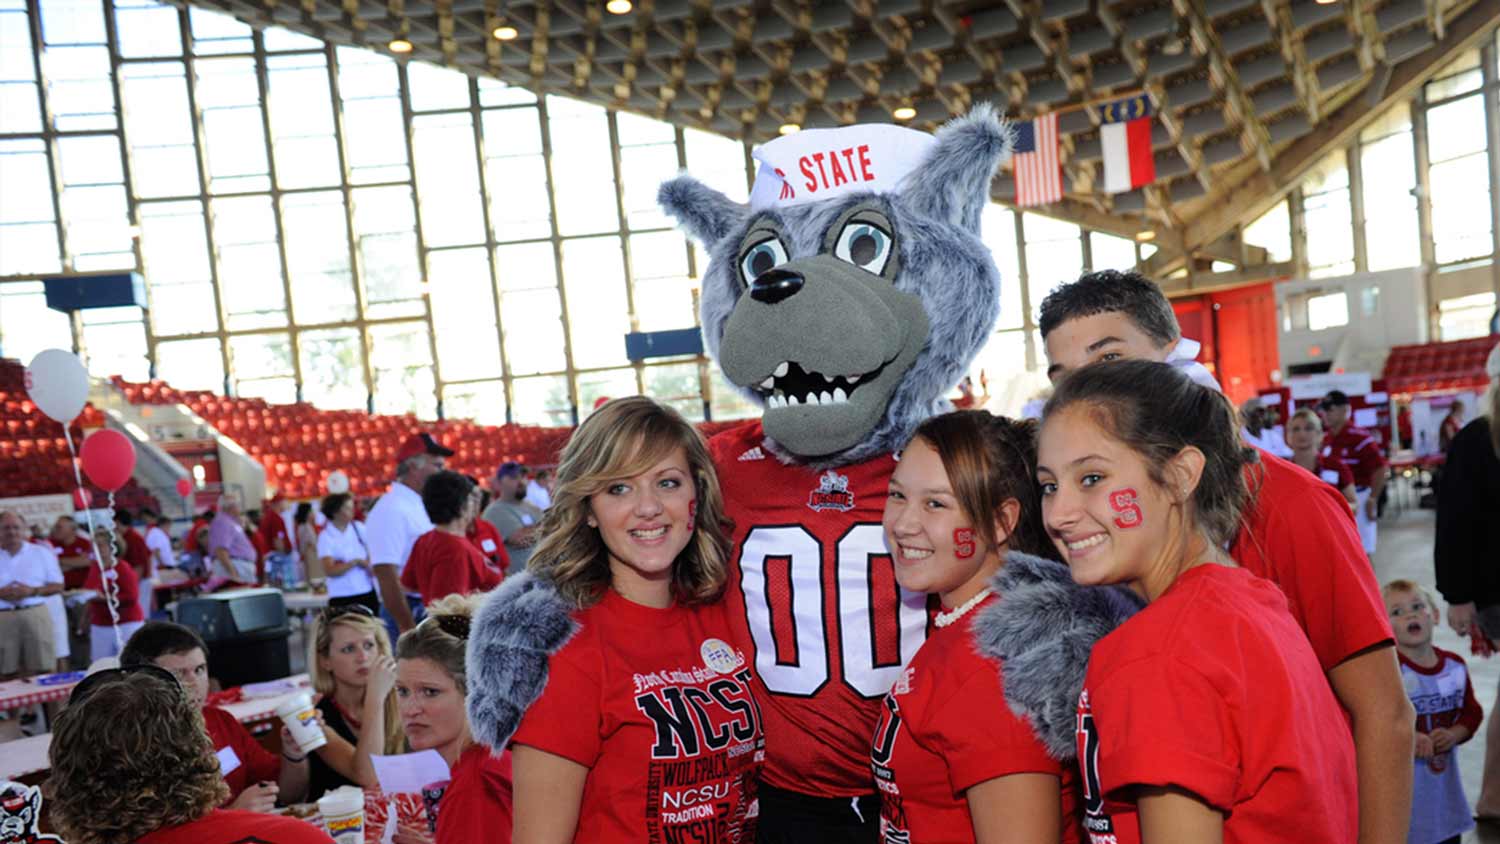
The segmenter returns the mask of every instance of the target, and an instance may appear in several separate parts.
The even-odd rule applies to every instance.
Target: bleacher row
[[[1385,364],[1382,377],[1389,392],[1414,394],[1466,390],[1483,390],[1487,383],[1485,368],[1486,358],[1495,344],[1495,337],[1482,337],[1457,341],[1397,346],[1392,348]]]
[[[132,404],[184,404],[248,452],[266,468],[268,485],[274,485],[283,496],[297,500],[323,495],[328,473],[344,470],[356,495],[378,495],[390,484],[393,455],[401,440],[416,430],[427,430],[457,454],[447,462],[449,467],[484,480],[502,463],[511,460],[533,466],[552,466],[571,434],[571,428],[549,428],[519,425],[486,426],[465,420],[425,422],[411,415],[375,415],[349,410],[321,410],[307,404],[272,405],[261,399],[226,398],[206,391],[179,391],[160,381],[134,383],[117,376],[111,380]],[[704,423],[705,436],[735,423]]]
[[[0,498],[56,493],[72,487],[70,458],[61,424],[43,415],[29,399],[25,387],[25,367],[17,361],[0,358],[0,467]],[[104,416],[89,404],[70,427],[75,445],[81,445],[84,430],[103,427]]]

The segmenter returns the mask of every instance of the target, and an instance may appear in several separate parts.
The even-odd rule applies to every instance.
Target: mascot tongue
[[[940,408],[942,395],[955,385],[992,331],[998,314],[1000,281],[993,260],[979,238],[980,218],[996,167],[1010,150],[1011,133],[985,104],[931,134],[892,125],[866,125],[798,132],[766,144],[754,154],[760,166],[748,206],[740,205],[684,174],[661,186],[661,205],[710,252],[701,297],[704,340],[731,384],[765,408],[764,425],[769,447],[785,460],[826,468],[848,465],[900,448],[918,424]]]

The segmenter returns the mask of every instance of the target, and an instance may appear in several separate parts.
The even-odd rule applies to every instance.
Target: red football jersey
[[[136,839],[137,844],[270,844],[330,844],[331,839],[321,828],[298,818],[235,810],[215,810],[200,819],[176,826],[160,828]]]
[[[993,778],[1024,773],[1058,775],[1062,789],[1062,841],[1069,844],[1080,841],[1077,769],[1051,759],[1026,720],[1013,714],[1006,703],[998,665],[975,650],[970,625],[980,609],[999,599],[993,596],[971,610],[961,622],[933,632],[884,700],[884,709],[871,746],[871,766],[882,801],[881,824],[883,842],[950,842],[972,844],[975,840],[966,789]]]
[[[1386,463],[1378,441],[1371,432],[1363,428],[1347,424],[1337,432],[1326,433],[1324,442],[1325,448],[1331,456],[1341,461],[1352,472],[1358,487],[1368,487],[1376,473],[1384,470]]]
[[[759,420],[718,434],[710,443],[719,472],[727,514],[733,523],[730,577],[726,597],[734,645],[751,656],[771,743],[763,780],[777,788],[825,798],[870,794],[869,745],[886,694],[925,639],[928,625],[927,596],[899,588],[880,524],[895,459],[887,453],[858,464],[822,472],[781,462],[763,446],[764,433]]]
[[[1260,450],[1260,463],[1245,468],[1251,496],[1240,531],[1229,550],[1233,559],[1248,570],[1277,584],[1285,595],[1292,615],[1304,632],[1325,672],[1351,656],[1377,644],[1394,641],[1373,571],[1359,539],[1348,503],[1337,490],[1295,465]]]
[[[1185,789],[1225,814],[1224,844],[1271,842],[1353,842],[1358,830],[1355,754],[1351,733],[1318,663],[1275,585],[1240,568],[1205,563],[1188,570],[1159,598],[1094,645],[1078,710],[1078,756],[1084,767],[1086,828],[1093,844],[1131,844],[1141,839],[1133,804],[1121,802],[1135,786],[1169,786]]]
[[[144,621],[144,614],[139,602],[139,577],[134,568],[123,562],[117,562],[111,572],[116,584],[117,611],[120,623]],[[100,593],[100,597],[90,600],[88,610],[91,626],[109,626],[113,623],[104,597],[103,578],[98,567],[94,566],[89,569],[83,588]]]
[[[574,614],[580,630],[549,660],[549,676],[541,696],[526,712],[511,742],[541,749],[588,767],[575,842],[652,841],[754,841],[756,780],[764,754],[763,720],[752,691],[753,665],[729,643],[723,602],[706,606],[657,609],[633,603],[609,589],[598,604]]]
[[[512,826],[512,790],[511,755],[508,750],[497,757],[491,754],[489,747],[476,744],[463,751],[452,770],[451,778],[437,806],[435,844],[468,844],[481,841],[493,844],[505,844],[511,840]]]
[[[261,782],[277,782],[280,772],[280,760],[278,756],[265,749],[231,713],[219,707],[205,706],[202,711],[206,728],[220,760],[225,782],[230,791],[226,805],[234,800],[249,786]]]
[[[451,594],[467,594],[487,591],[499,585],[503,576],[491,567],[479,548],[465,538],[434,529],[420,536],[413,545],[405,567],[401,575],[401,583],[407,589],[421,595],[425,605]]]

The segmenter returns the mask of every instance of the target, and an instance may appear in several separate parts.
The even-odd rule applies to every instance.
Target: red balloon
[[[178,494],[183,497],[187,497],[193,493],[193,484],[188,478],[181,478],[177,480],[175,487]]]
[[[75,489],[73,495],[75,509],[80,510],[85,510],[90,508],[91,498],[88,492],[82,489]]]
[[[129,481],[136,461],[136,455],[132,442],[123,434],[113,429],[102,429],[91,434],[84,440],[80,453],[83,470],[96,485],[110,492],[118,490]]]

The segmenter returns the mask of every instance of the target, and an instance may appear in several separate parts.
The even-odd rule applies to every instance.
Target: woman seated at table
[[[154,621],[147,623],[130,638],[120,655],[120,664],[125,667],[152,665],[164,669],[177,677],[192,704],[201,710],[200,724],[204,726],[222,767],[221,776],[228,786],[228,808],[267,812],[275,808],[279,796],[284,804],[300,802],[306,791],[311,766],[286,727],[281,728],[279,757],[264,748],[235,716],[224,709],[206,704],[209,687],[206,646],[195,631],[177,623]],[[121,714],[137,717],[131,710],[120,710],[114,714],[117,727]]]
[[[384,625],[361,603],[327,607],[316,617],[309,635],[308,665],[315,689],[322,695],[316,706],[322,714],[327,744],[312,753],[307,800],[317,800],[324,792],[353,783],[368,788],[379,786],[369,756],[401,753],[403,739],[394,693],[395,665]]]
[[[481,841],[510,842],[511,825],[511,759],[509,750],[496,757],[487,746],[475,743],[469,729],[466,706],[468,692],[466,654],[471,620],[483,596],[452,594],[427,606],[427,618],[398,639],[396,691],[403,729],[412,751],[436,749],[451,770],[451,779],[439,799],[434,844],[468,844]]]
[[[354,498],[346,493],[330,494],[321,501],[320,509],[329,522],[316,540],[317,553],[326,577],[326,586],[330,607],[357,603],[369,608],[372,613],[379,614],[380,606],[371,567],[370,553],[366,544],[362,526],[354,521]]]
[[[197,706],[172,674],[151,664],[125,669],[109,669],[92,675],[75,687],[69,704],[58,717],[49,750],[51,770],[47,791],[51,822],[70,844],[210,844],[228,841],[258,841],[267,844],[330,844],[329,836],[308,822],[290,817],[216,809],[228,795],[220,765]],[[130,713],[129,729],[122,728],[121,713]]]

